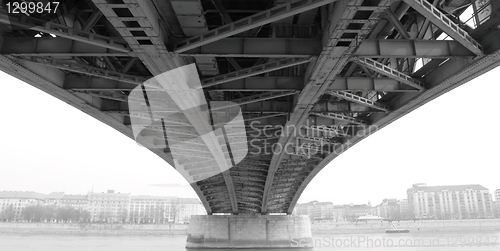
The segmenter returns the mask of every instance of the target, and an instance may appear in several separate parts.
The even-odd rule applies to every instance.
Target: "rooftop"
[[[178,201],[179,203],[186,204],[200,204],[202,203],[198,200],[200,199],[194,198],[179,198]]]
[[[87,200],[88,198],[88,196],[86,195],[73,195],[67,194],[62,197],[63,200]]]
[[[0,198],[10,198],[29,199],[37,199],[41,200],[45,199],[46,195],[44,194],[39,193],[30,191],[0,191]]]
[[[434,192],[446,190],[449,191],[462,191],[467,189],[478,190],[488,190],[488,189],[481,185],[477,184],[470,184],[466,185],[459,185],[439,186],[433,186],[417,185],[419,186],[414,185],[409,190],[417,191],[421,191]]]
[[[142,195],[133,195],[135,196],[131,196],[131,200],[174,200],[178,198],[179,197],[171,196],[160,196]]]
[[[49,194],[44,198],[47,199],[60,199],[64,196],[64,192],[53,192]]]

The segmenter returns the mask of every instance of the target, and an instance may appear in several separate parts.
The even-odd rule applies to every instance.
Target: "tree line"
[[[91,213],[86,210],[69,207],[56,208],[55,206],[34,205],[32,206],[28,206],[24,208],[21,214],[21,217],[17,217],[29,222],[90,222],[91,218]],[[12,221],[16,219],[15,212],[12,205],[9,205],[4,211],[0,213],[0,221]]]

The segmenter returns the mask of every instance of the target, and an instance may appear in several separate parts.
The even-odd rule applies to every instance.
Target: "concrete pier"
[[[200,215],[191,217],[188,232],[186,248],[290,248],[299,248],[312,247],[312,240],[310,220],[308,216],[274,215]]]

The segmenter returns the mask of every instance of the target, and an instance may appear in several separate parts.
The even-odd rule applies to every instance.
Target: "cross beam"
[[[369,58],[354,58],[354,62],[361,65],[366,67],[379,73],[392,78],[406,84],[419,90],[424,90],[424,84],[417,80],[407,75],[389,67]]]
[[[194,48],[214,42],[260,26],[267,24],[316,8],[331,3],[337,0],[299,0],[276,6],[267,10],[239,20],[235,22],[222,26],[186,40],[181,41],[174,46],[174,51],[178,53],[185,52]]]
[[[483,55],[482,46],[476,41],[464,30],[451,20],[443,13],[429,2],[425,0],[404,0],[405,4],[406,3],[447,34],[454,39],[470,50],[470,51],[479,56]]]
[[[367,125],[367,122],[363,120],[362,120],[349,116],[336,113],[311,113],[311,115],[313,115],[330,119],[343,121],[356,124],[359,125],[363,125],[361,126]]]
[[[321,54],[321,42],[316,39],[288,38],[227,38],[214,43],[178,55],[186,57],[192,56],[199,57],[230,57],[289,58],[308,58]],[[5,37],[0,49],[1,54],[10,54],[24,56],[101,56],[142,57],[146,54],[138,50],[126,52],[106,48],[101,45],[92,44],[87,41],[83,42],[61,37],[51,38],[35,38]],[[457,41],[443,40],[414,40],[396,39],[394,40],[365,40],[361,42],[357,51],[352,54],[355,56],[377,58],[438,58],[469,57],[476,56]],[[158,52],[161,57],[154,57],[155,61],[159,58],[168,57],[164,60],[172,60],[172,64],[178,64],[182,57],[170,57],[168,52]]]
[[[112,71],[97,67],[93,67],[85,64],[81,64],[66,60],[62,60],[54,58],[46,57],[21,57],[20,60],[47,66],[54,68],[72,72],[79,73],[100,78],[118,81],[125,84],[131,84],[135,85],[141,84],[151,77],[138,76],[126,74],[121,72]]]
[[[65,56],[69,57],[80,56],[123,56],[127,57],[132,54],[129,52],[125,52],[112,49],[106,48],[101,45],[89,44],[88,41],[84,42],[69,39],[61,37],[3,37],[3,42],[0,49],[0,54],[7,54],[27,56]]]
[[[389,108],[387,106],[371,100],[351,93],[342,91],[328,91],[327,94],[340,98],[356,103],[370,107],[381,110],[387,112],[389,112]]]
[[[307,57],[321,54],[321,41],[316,39],[302,38],[227,38],[222,40],[178,54],[182,56],[194,56],[201,57],[205,56],[234,57],[275,57],[279,58],[288,57]],[[462,57],[471,57],[476,55],[457,41],[449,40],[422,40],[400,39],[366,39],[358,42],[360,43],[358,49],[352,54],[356,56],[378,58],[439,58]]]
[[[266,100],[282,97],[296,94],[299,91],[283,91],[279,92],[269,92],[261,94],[254,95],[238,99],[232,100],[231,99],[231,103],[217,106],[213,105],[212,110],[216,110],[223,109],[231,107],[243,105],[252,103],[259,102]]]
[[[422,40],[400,39],[367,39],[362,42],[355,54],[355,56],[376,58],[439,58],[462,57],[471,57],[476,55],[473,53],[457,41],[447,40]]]
[[[202,87],[206,88],[240,79],[241,79],[261,74],[298,65],[310,62],[310,59],[298,59],[293,58],[289,59],[284,59],[267,63],[265,64],[259,65],[229,73],[202,80]]]
[[[318,55],[321,51],[321,44],[319,40],[307,38],[283,38],[279,39],[275,38],[227,38],[180,53],[179,56],[208,57],[254,57],[301,58],[307,58],[314,55]]]

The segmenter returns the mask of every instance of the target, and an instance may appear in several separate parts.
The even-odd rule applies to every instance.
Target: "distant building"
[[[45,196],[45,199],[44,204],[48,206],[60,206],[61,200],[64,195],[64,192],[53,192]]]
[[[376,208],[376,215],[389,220],[407,220],[412,218],[412,217],[409,210],[408,200],[406,199],[401,200],[395,199],[384,199]]]
[[[356,204],[351,204],[346,206],[346,221],[355,221],[361,216],[371,215],[374,213],[374,209],[371,205],[367,204],[362,204],[354,205]]]
[[[356,221],[358,217],[372,214],[373,210],[372,206],[367,204],[357,205],[352,204],[350,205],[334,205],[330,202],[324,202],[312,201],[307,203],[297,204],[294,210],[295,214],[300,215],[307,215],[313,220],[330,220],[338,222],[349,221]]]
[[[193,198],[179,198],[176,203],[176,207],[174,213],[174,217],[175,222],[184,223],[188,223],[192,215],[206,215],[206,211],[203,206],[201,202],[197,199]]]
[[[377,213],[377,215],[383,218],[388,219],[395,220],[399,220],[400,218],[400,212],[397,199],[384,199],[381,204],[380,204],[376,207]]]
[[[347,221],[347,216],[346,205],[334,205],[332,209],[332,220],[336,222],[343,222]]]
[[[174,210],[176,206],[177,201],[177,197],[146,196],[131,196],[130,204],[129,215],[130,222],[135,223],[158,223],[162,224],[174,221]]]
[[[132,196],[127,193],[116,193],[112,190],[109,190],[105,193],[90,193],[86,195],[77,195],[65,194],[62,192],[53,192],[48,195],[32,192],[28,192],[8,191],[0,192],[0,221],[18,221],[23,220],[23,210],[29,206],[39,205],[52,208],[57,211],[60,208],[72,208],[82,212],[87,210],[90,215],[89,221],[96,222],[107,222],[111,223],[118,222],[145,223],[151,224],[184,223],[188,223],[192,215],[205,215],[206,212],[202,204],[198,199],[190,198],[183,198],[159,196]]]
[[[495,215],[495,218],[500,218],[500,189],[496,189],[494,193],[495,202],[493,207]]]
[[[88,210],[89,199],[89,195],[75,195],[65,194],[60,200],[59,206],[64,207],[69,207],[74,208],[81,211],[84,210]]]
[[[330,202],[326,202],[312,201],[307,203],[297,204],[295,208],[295,211],[297,215],[307,215],[309,216],[311,220],[331,220],[333,217],[333,211],[334,205]]]
[[[408,199],[400,199],[402,200],[398,200],[398,203],[400,215],[400,219],[403,220],[409,220],[414,218],[412,213],[411,212],[409,204]]]
[[[24,209],[29,206],[35,206],[33,205],[43,204],[46,195],[34,192],[10,191],[2,191],[0,194],[0,221],[18,221],[23,219],[22,213]]]
[[[488,189],[480,185],[465,185],[443,186],[426,186],[425,184],[419,183],[414,185],[407,190],[408,201],[409,207],[415,218],[422,219],[465,219],[488,218],[493,217],[492,204],[491,196]]]
[[[308,215],[312,221],[313,219],[314,221],[314,205],[320,202],[317,201],[310,201],[312,202],[296,204],[294,211],[295,211],[297,215]]]
[[[123,194],[119,193],[115,193],[114,190],[108,190],[107,193],[89,193],[88,198],[88,209],[91,214],[91,220],[93,221],[110,222],[108,223],[117,222],[124,222],[128,221],[129,216],[128,211],[130,207],[130,194],[127,193]]]

